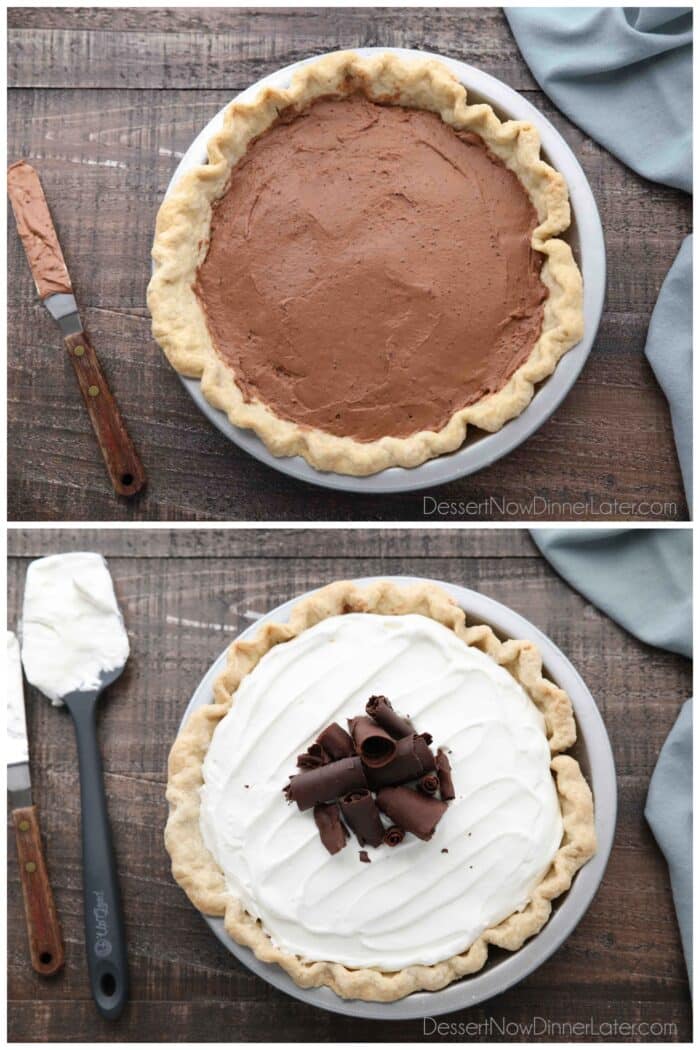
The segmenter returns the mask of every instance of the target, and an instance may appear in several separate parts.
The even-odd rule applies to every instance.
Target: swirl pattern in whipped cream
[[[467,645],[446,627],[421,615],[351,614],[329,618],[269,651],[240,685],[230,711],[217,727],[203,766],[200,824],[204,841],[224,873],[229,890],[259,919],[277,947],[308,960],[331,960],[352,967],[375,967],[391,972],[413,964],[433,964],[467,949],[484,931],[526,905],[561,845],[563,826],[542,716],[520,685],[487,655]],[[282,791],[299,755],[329,721],[341,722],[357,712],[374,692],[388,696],[397,711],[409,715],[419,733],[430,729],[435,747],[449,750],[456,796],[429,843],[408,836],[396,849],[367,849],[372,864],[360,863],[356,841],[334,856],[325,851],[313,822],[283,799]]]

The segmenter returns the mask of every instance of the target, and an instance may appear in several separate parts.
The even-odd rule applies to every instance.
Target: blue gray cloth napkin
[[[507,18],[521,52],[540,87],[573,122],[641,176],[692,193],[692,11],[687,8],[506,8]],[[669,401],[687,500],[692,503],[692,349],[690,336],[692,301],[692,242],[687,238],[662,288],[652,317],[645,352]]]
[[[580,529],[553,530],[537,529],[530,534],[543,555],[570,585],[628,631],[646,643],[690,657],[692,653],[692,535],[690,530]],[[688,973],[692,982],[692,703],[686,702],[661,751],[650,784],[645,811],[646,818],[667,861]]]

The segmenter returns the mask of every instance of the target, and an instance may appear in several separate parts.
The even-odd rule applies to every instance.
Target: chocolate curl
[[[315,822],[320,834],[321,841],[328,852],[333,855],[345,847],[348,837],[348,833],[341,819],[338,804],[334,803],[323,803],[315,805],[313,811]]]
[[[377,793],[377,804],[390,820],[404,830],[413,834],[425,842],[431,839],[437,825],[447,808],[447,803],[402,786],[384,788]]]
[[[435,757],[422,736],[414,734],[398,741],[396,745],[396,754],[392,761],[380,768],[366,768],[367,778],[370,788],[375,790],[387,786],[392,786],[422,777],[425,773],[432,772],[435,768]]]
[[[394,847],[400,844],[404,840],[405,834],[404,830],[396,825],[393,825],[387,829],[384,835],[383,843],[390,847]]]
[[[437,792],[439,785],[439,779],[437,774],[433,773],[427,773],[418,782],[418,789],[427,795],[433,795]]]
[[[347,757],[351,757],[355,754],[355,750],[352,738],[339,724],[334,722],[325,728],[317,739],[317,744],[321,746],[333,760],[337,760]]]
[[[415,732],[414,728],[409,721],[398,715],[387,698],[383,696],[372,696],[366,704],[366,712],[370,716],[395,739],[400,739]]]
[[[316,742],[310,745],[307,751],[297,757],[297,767],[304,769],[314,769],[326,764],[330,761],[328,755],[320,743]]]
[[[345,821],[357,837],[361,846],[368,845],[375,847],[381,845],[384,835],[384,828],[375,801],[368,790],[354,791],[340,800],[340,807]]]
[[[371,768],[382,768],[394,758],[397,746],[394,738],[371,718],[364,716],[348,720],[356,749],[365,765]]]
[[[455,799],[455,793],[452,779],[450,763],[446,753],[440,749],[437,755],[436,764],[439,780],[440,793],[443,800],[448,801]]]
[[[330,802],[355,790],[367,788],[367,783],[365,774],[360,757],[354,757],[331,762],[318,768],[302,772],[292,777],[284,790],[288,800],[296,803],[299,809],[303,811],[308,810],[318,803]]]

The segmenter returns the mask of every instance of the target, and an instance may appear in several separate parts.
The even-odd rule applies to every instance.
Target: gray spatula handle
[[[102,768],[95,727],[96,693],[92,699],[86,694],[72,694],[64,699],[73,717],[77,741],[81,790],[84,910],[87,962],[93,997],[100,1012],[106,1019],[117,1019],[120,1015],[128,997],[128,974],[126,944],[117,875],[103,783]]]

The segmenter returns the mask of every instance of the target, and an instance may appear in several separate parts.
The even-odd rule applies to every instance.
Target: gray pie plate
[[[316,470],[301,457],[275,457],[253,431],[232,426],[225,414],[211,406],[203,396],[198,380],[181,377],[185,387],[199,408],[220,431],[241,448],[269,466],[301,480],[337,490],[366,493],[392,493],[431,488],[482,469],[516,448],[547,420],[563,400],[577,378],[594,343],[602,313],[605,290],[605,247],[600,219],[591,188],[572,150],[551,123],[523,96],[499,80],[465,63],[420,50],[375,47],[352,49],[363,56],[389,51],[402,55],[440,58],[467,87],[469,102],[488,102],[501,118],[529,120],[537,126],[541,136],[543,157],[566,177],[569,189],[572,215],[571,229],[566,234],[582,271],[584,282],[584,338],[563,357],[552,375],[540,384],[532,401],[522,414],[492,435],[472,430],[463,446],[455,452],[438,457],[414,468],[391,467],[364,478]],[[207,142],[221,128],[225,106],[194,140],[180,162],[166,191],[166,197],[182,175],[207,161]],[[236,97],[249,102],[263,86],[287,87],[295,70],[320,56],[290,65],[258,81]]]
[[[418,992],[392,1003],[379,1003],[342,999],[328,988],[302,989],[278,966],[259,961],[250,949],[239,945],[225,932],[223,919],[203,916],[215,935],[242,963],[273,986],[299,1000],[330,1011],[356,1017],[396,1020],[432,1017],[473,1006],[504,991],[527,976],[559,948],[585,914],[603,877],[613,842],[617,804],[616,776],[612,752],[603,720],[590,691],[565,655],[536,627],[509,608],[477,592],[441,581],[433,581],[446,590],[463,607],[469,622],[489,624],[498,636],[529,639],[537,644],[542,654],[546,675],[570,695],[578,727],[578,741],[571,753],[578,759],[593,792],[598,846],[597,853],[575,876],[570,890],[555,902],[552,915],[542,931],[514,953],[490,947],[488,964],[480,971],[435,992]],[[182,719],[181,728],[192,711],[211,702],[213,682],[225,667],[226,650],[214,663],[196,689]],[[266,621],[287,622],[292,607],[307,594],[280,605],[244,631],[239,638],[251,637]],[[408,584],[420,582],[416,577],[390,577],[394,582]],[[354,581],[361,586],[379,578],[365,578]]]

